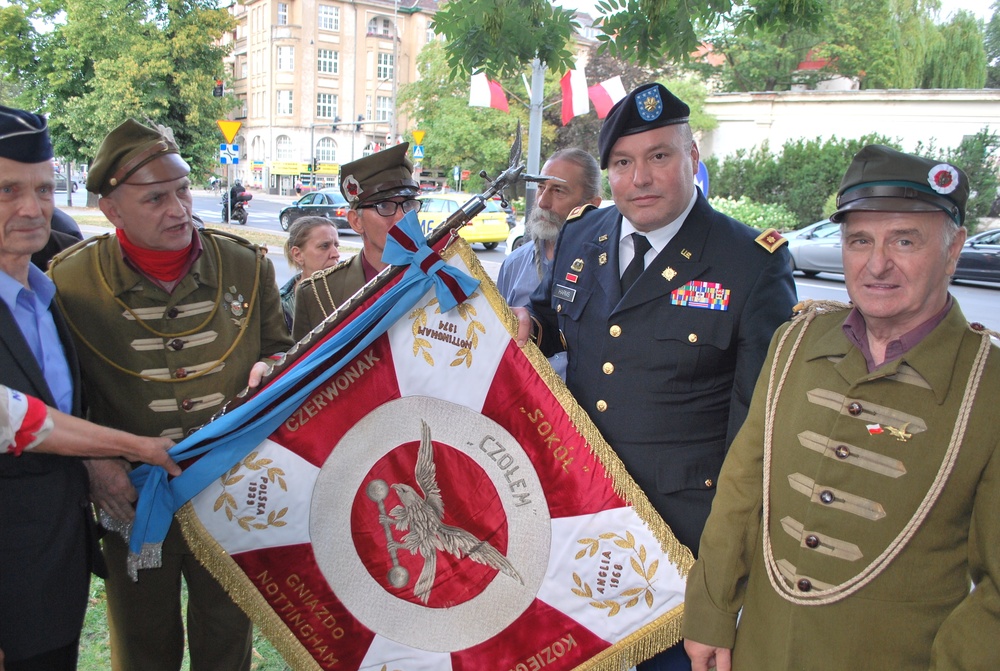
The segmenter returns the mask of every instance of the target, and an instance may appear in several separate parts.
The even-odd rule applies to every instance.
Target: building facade
[[[427,42],[435,38],[429,26],[438,4],[433,0],[359,0],[351,2],[336,0],[248,0],[230,6],[238,25],[231,36],[230,81],[239,105],[231,118],[243,122],[235,141],[239,146],[240,164],[230,167],[230,177],[270,193],[293,194],[297,185],[335,186],[340,165],[403,140],[408,120],[395,112],[399,88],[417,78],[417,55]]]

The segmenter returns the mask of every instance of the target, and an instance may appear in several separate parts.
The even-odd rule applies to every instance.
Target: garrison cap
[[[177,179],[189,173],[191,169],[181,157],[171,129],[161,126],[149,127],[133,119],[128,119],[112,131],[103,141],[92,163],[87,180],[87,191],[106,196],[123,183],[136,184],[150,184]],[[170,170],[158,173],[155,177],[143,175],[130,182],[129,178],[150,162],[165,156],[170,163]]]
[[[53,148],[49,137],[46,118],[20,109],[0,106],[0,157],[23,163],[40,163],[53,158]]]
[[[352,208],[377,202],[399,196],[413,196],[419,194],[419,185],[412,177],[413,166],[407,155],[409,144],[404,142],[387,149],[356,160],[341,166],[341,191],[350,204]]]
[[[688,123],[690,114],[690,108],[660,83],[640,85],[612,107],[600,131],[598,144],[601,169],[606,169],[611,150],[619,137],[640,133],[669,125]]]
[[[961,169],[948,163],[904,153],[882,145],[868,145],[856,154],[843,179],[837,197],[837,209],[829,218],[835,222],[841,222],[848,211],[912,212],[945,211],[956,225],[963,225],[969,190],[968,177]]]

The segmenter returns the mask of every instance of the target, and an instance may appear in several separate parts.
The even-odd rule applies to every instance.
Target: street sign
[[[220,164],[239,164],[239,145],[235,144],[220,144]]]
[[[217,123],[227,143],[232,143],[243,122],[239,121],[218,120]]]
[[[414,143],[419,146],[423,144],[423,140],[425,136],[426,132],[421,130],[414,130],[412,134],[413,134]]]
[[[413,159],[424,159],[424,148],[422,144],[418,144],[413,147]]]

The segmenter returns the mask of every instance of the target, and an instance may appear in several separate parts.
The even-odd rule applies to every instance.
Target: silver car
[[[827,272],[843,274],[841,235],[841,225],[824,219],[789,235],[788,246],[792,261],[792,271],[798,270],[811,277],[821,272]]]

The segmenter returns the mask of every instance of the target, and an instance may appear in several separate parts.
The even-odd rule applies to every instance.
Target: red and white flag
[[[389,330],[326,379],[257,447],[199,494],[179,514],[192,548],[295,669],[485,671],[627,668],[678,641],[685,577],[694,559],[672,534],[537,349],[518,347],[512,337],[516,322],[465,241],[445,239],[435,246],[448,263],[483,282],[469,299],[443,314],[432,289],[404,312]]]
[[[490,107],[504,111],[509,112],[508,100],[499,82],[489,79],[483,71],[472,76],[470,89],[469,106]]]
[[[566,126],[573,117],[588,113],[590,108],[586,78],[584,68],[569,70],[561,79],[562,101],[562,124]]]
[[[615,104],[627,95],[622,83],[620,76],[616,76],[597,85],[588,88],[590,100],[592,101],[597,112],[598,118],[604,119]]]

